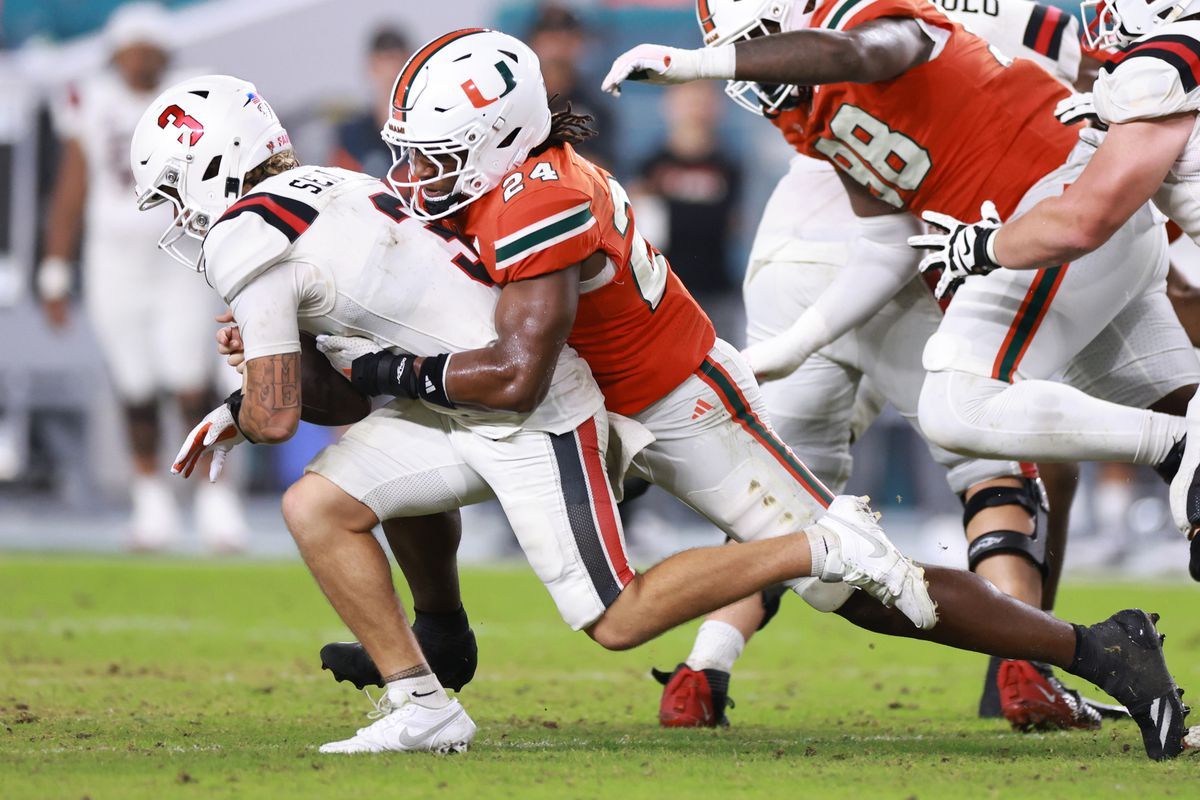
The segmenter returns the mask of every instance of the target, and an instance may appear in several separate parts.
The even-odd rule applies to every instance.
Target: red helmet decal
[[[173,104],[164,109],[158,119],[158,126],[164,130],[171,123],[177,128],[187,127],[190,131],[188,146],[194,146],[203,137],[204,127],[200,122],[191,116],[186,114],[180,106]],[[177,140],[182,143],[184,134],[182,132]]]

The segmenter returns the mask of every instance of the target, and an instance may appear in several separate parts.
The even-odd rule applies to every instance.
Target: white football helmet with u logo
[[[1085,27],[1084,34],[1085,41],[1091,48],[1109,48],[1122,47],[1151,32],[1157,27],[1200,12],[1200,0],[1082,0],[1081,5],[1081,15]],[[1089,12],[1095,13],[1092,22],[1088,22]]]
[[[437,219],[454,213],[492,189],[550,133],[551,114],[537,56],[528,46],[511,36],[494,30],[476,28],[454,31],[434,39],[415,52],[398,75],[393,89],[390,117],[380,134],[392,150],[394,163],[386,179],[409,213],[421,219]],[[413,157],[417,153],[439,167],[437,176],[421,179],[413,173]],[[450,190],[433,194],[431,187],[451,177],[457,178]]]
[[[806,27],[816,5],[808,0],[697,0],[696,11],[705,46],[715,47],[775,33],[797,30]],[[746,80],[729,80],[726,85],[725,93],[740,106],[758,115],[770,115],[779,110],[793,93],[796,87],[789,85],[766,85]]]
[[[161,93],[144,113],[135,128],[131,144],[130,159],[139,209],[144,210],[170,202],[176,215],[158,241],[158,246],[180,263],[202,272],[202,242],[212,224],[240,197],[245,174],[275,154],[293,149],[288,135],[276,115],[251,82],[230,76],[210,75],[185,80]]]

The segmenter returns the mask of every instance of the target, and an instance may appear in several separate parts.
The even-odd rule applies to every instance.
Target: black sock
[[[439,636],[454,636],[463,634],[470,630],[469,621],[464,607],[460,605],[457,610],[450,612],[427,612],[415,608],[413,629]]]

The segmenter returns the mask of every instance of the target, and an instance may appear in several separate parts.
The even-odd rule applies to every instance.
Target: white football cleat
[[[1190,539],[1194,528],[1193,519],[1200,519],[1200,477],[1197,473],[1200,469],[1200,393],[1189,401],[1186,418],[1187,430],[1180,466],[1170,484],[1169,497],[1171,513],[1177,528]]]
[[[138,475],[132,481],[131,494],[133,508],[128,545],[131,550],[138,552],[153,552],[165,549],[178,539],[182,525],[180,513],[171,488],[162,479]]]
[[[888,607],[894,605],[920,629],[931,629],[937,622],[936,605],[929,595],[922,568],[903,555],[890,541],[877,523],[879,515],[869,509],[869,498],[838,495],[816,524],[830,535],[831,546],[820,579],[824,582],[842,581],[865,591]]]
[[[246,548],[249,531],[239,496],[227,483],[214,483],[202,482],[195,492],[195,512],[196,526],[205,545],[216,554],[227,555],[243,552]]]
[[[457,699],[452,699],[444,708],[432,709],[408,701],[396,707],[385,694],[376,704],[376,710],[367,716],[377,718],[375,722],[358,730],[353,738],[321,745],[319,752],[325,754],[347,754],[416,751],[424,751],[442,754],[465,752],[476,734],[476,726]]]

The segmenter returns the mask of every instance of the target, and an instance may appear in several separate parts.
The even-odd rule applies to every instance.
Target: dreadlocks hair
[[[599,134],[590,124],[595,120],[591,114],[579,114],[573,113],[571,103],[567,102],[565,110],[552,113],[550,131],[546,139],[530,152],[530,156],[538,156],[555,147],[561,147],[565,144],[577,145]],[[554,101],[558,96],[550,97],[550,102]]]
[[[258,184],[270,177],[277,175],[301,165],[293,150],[286,150],[272,155],[272,156],[244,174],[242,193],[248,193]]]

